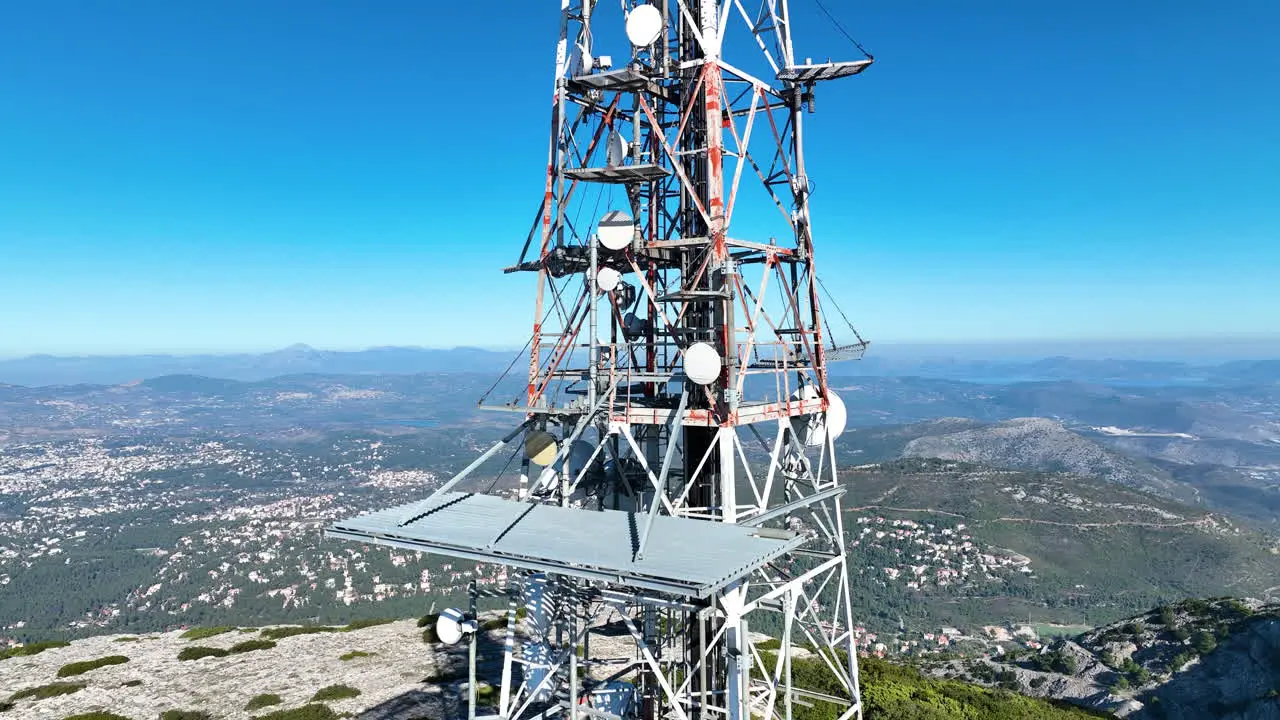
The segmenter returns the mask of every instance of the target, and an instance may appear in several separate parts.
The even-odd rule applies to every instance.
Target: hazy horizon
[[[1237,360],[1280,358],[1280,334],[1254,337],[1056,340],[1049,339],[955,343],[938,342],[878,343],[872,340],[867,359],[921,360],[938,359],[1012,361],[1026,361],[1057,357],[1077,359],[1162,360],[1209,364]],[[307,342],[278,343],[265,348],[246,347],[227,350],[199,349],[156,349],[139,352],[35,352],[12,354],[0,352],[0,362],[46,358],[67,359],[155,357],[224,357],[264,355],[302,349],[334,353],[360,353],[384,350],[447,351],[470,349],[496,353],[519,353],[524,348],[512,345],[429,345],[383,344],[358,347],[324,346]]]

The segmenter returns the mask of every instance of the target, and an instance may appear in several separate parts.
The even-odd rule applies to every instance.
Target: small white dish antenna
[[[613,210],[605,214],[598,223],[597,236],[601,245],[607,249],[616,251],[624,249],[631,243],[635,233],[635,228],[631,217],[619,210]]]
[[[626,33],[632,44],[638,47],[646,47],[653,44],[663,32],[664,22],[660,11],[655,5],[645,4],[638,6],[627,15],[626,22]]]
[[[453,645],[458,643],[465,637],[477,631],[478,626],[474,619],[467,618],[465,614],[456,609],[448,608],[441,612],[436,623],[436,631],[440,640],[446,644]]]
[[[616,167],[622,165],[626,158],[629,147],[627,140],[616,130],[611,130],[607,141],[606,150],[606,165],[609,167]]]
[[[610,292],[617,288],[622,278],[622,274],[613,268],[605,267],[598,270],[596,278],[596,283],[599,290],[603,292]]]
[[[535,431],[526,435],[525,444],[525,453],[529,460],[534,464],[541,466],[549,465],[554,459],[558,451],[558,443],[554,436],[544,431]]]
[[[791,424],[796,435],[806,447],[819,447],[825,445],[829,435],[833,440],[842,434],[847,424],[847,410],[842,400],[834,391],[828,390],[828,410],[824,413],[815,413],[794,417]],[[813,385],[808,385],[792,394],[794,401],[817,399],[819,395],[817,387]]]
[[[711,384],[720,376],[722,367],[722,359],[718,352],[709,343],[699,342],[691,345],[684,353],[684,371],[689,380],[699,385],[704,386]]]

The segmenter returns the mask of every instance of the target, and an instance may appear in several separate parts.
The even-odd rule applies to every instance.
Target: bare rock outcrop
[[[1168,681],[1144,698],[1145,710],[1132,716],[1133,720],[1199,720],[1203,718],[1217,718],[1221,720],[1280,720],[1280,618],[1264,618],[1247,624],[1218,645],[1214,651],[1200,659],[1194,666],[1176,674]]]
[[[326,702],[335,712],[369,720],[456,717],[466,673],[465,649],[425,643],[413,619],[355,630],[298,635],[277,640],[275,647],[195,660],[178,660],[181,650],[195,646],[227,649],[238,643],[262,637],[257,630],[236,630],[199,640],[182,639],[180,631],[134,636],[109,635],[74,641],[70,646],[50,649],[31,656],[0,660],[0,701],[7,701],[17,692],[58,682],[84,683],[83,689],[54,697],[16,699],[9,714],[28,720],[61,720],[69,715],[105,710],[135,720],[152,720],[167,710],[202,710],[219,719],[244,720],[270,711],[306,705],[319,688],[344,684],[361,691],[357,697]],[[126,656],[129,662],[97,668],[73,677],[56,677],[63,665],[114,655]],[[245,706],[258,695],[278,695],[281,703],[250,712]],[[500,647],[500,638],[485,638],[487,643]]]

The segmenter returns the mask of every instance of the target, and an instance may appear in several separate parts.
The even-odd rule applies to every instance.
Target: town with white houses
[[[440,482],[441,472],[388,464],[388,458],[401,450],[392,439],[347,438],[307,449],[234,440],[173,440],[116,444],[97,437],[9,445],[0,456],[0,494],[9,500],[0,509],[0,584],[6,591],[0,602],[0,644],[20,642],[35,628],[53,626],[70,635],[155,630],[214,622],[253,624],[376,615],[414,615],[463,596],[472,579],[482,586],[505,583],[505,570],[402,551],[322,540],[320,529],[334,519],[421,497]],[[1015,576],[1034,576],[1030,559],[1013,552],[981,545],[963,525],[850,512],[850,556],[868,563],[853,570],[869,581],[918,594],[1003,583]],[[1035,648],[1039,640],[1031,628],[854,628],[865,654],[918,655],[979,651],[1009,641]],[[22,576],[74,582],[76,589],[60,614],[23,599]],[[98,585],[78,581],[103,570],[112,581]]]

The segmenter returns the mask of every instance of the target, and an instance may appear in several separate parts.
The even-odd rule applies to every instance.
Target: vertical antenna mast
[[[523,415],[523,423],[425,501],[336,524],[328,535],[510,565],[516,580],[504,592],[530,609],[523,623],[511,611],[499,717],[708,718],[792,717],[793,699],[836,705],[840,719],[861,718],[857,653],[834,442],[845,426],[845,406],[827,385],[827,362],[859,356],[867,344],[828,338],[820,308],[802,124],[818,83],[861,73],[872,61],[795,63],[787,0],[763,0],[755,17],[738,0],[667,0],[599,5],[592,0],[561,0],[548,157],[538,216],[510,273],[526,272],[537,278],[528,378],[519,401],[493,408]],[[453,488],[519,438],[523,445],[521,484],[514,500],[455,492]],[[792,646],[801,641],[832,677],[825,691],[792,685]],[[593,640],[620,634],[630,639],[632,656],[593,652]],[[781,637],[777,654],[754,649],[751,628]]]

